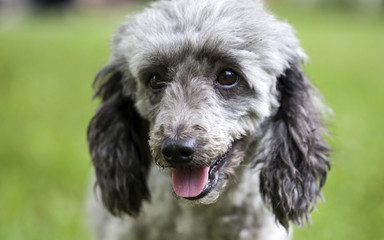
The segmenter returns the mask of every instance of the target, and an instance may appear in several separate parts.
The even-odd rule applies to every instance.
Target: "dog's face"
[[[236,1],[226,1],[227,6],[220,6],[221,2],[203,1],[199,6],[187,7],[183,2],[169,2],[167,6],[159,5],[137,16],[134,21],[122,27],[116,37],[115,53],[124,55],[129,71],[133,76],[128,81],[135,80],[136,88],[133,93],[137,108],[143,117],[151,123],[149,143],[153,158],[160,166],[173,168],[173,188],[178,196],[206,203],[214,201],[223,189],[229,173],[233,173],[235,169],[243,159],[245,147],[249,136],[261,135],[260,124],[274,112],[278,106],[275,73],[288,64],[289,57],[293,58],[302,56],[285,56],[277,63],[268,66],[268,62],[275,62],[274,54],[282,54],[288,43],[279,44],[263,39],[279,30],[287,35],[292,34],[292,30],[287,24],[276,25],[276,29],[259,23],[253,19],[259,5],[245,5]],[[259,18],[269,22],[272,18],[268,15],[260,13]]]
[[[289,149],[279,150],[287,146],[293,135],[293,141],[306,141],[306,136],[298,137],[288,125],[298,125],[290,114],[308,115],[314,112],[307,91],[310,86],[303,77],[297,65],[306,59],[290,26],[277,20],[263,9],[259,1],[239,1],[235,0],[199,1],[198,5],[191,0],[179,1],[162,1],[134,17],[118,29],[113,42],[113,53],[110,63],[101,71],[97,80],[101,83],[97,95],[102,97],[103,104],[92,121],[89,130],[90,147],[105,205],[114,213],[122,211],[132,214],[137,213],[142,199],[146,199],[149,195],[145,182],[149,159],[145,151],[150,152],[155,162],[162,167],[171,169],[173,188],[178,196],[202,203],[211,203],[219,197],[229,177],[242,162],[258,161],[264,163],[261,174],[262,190],[267,199],[277,191],[281,192],[276,202],[290,194],[306,194],[307,190],[297,186],[300,176],[291,184],[286,182],[280,191],[276,185],[278,171],[276,161],[281,161],[280,154],[287,154],[286,162],[312,161],[297,142],[293,143],[296,153]],[[275,212],[281,222],[289,218],[298,221],[315,200],[309,199],[307,205],[298,214]],[[305,133],[309,134],[320,121],[305,118]],[[286,111],[283,99],[299,106]],[[259,142],[258,154],[248,151],[257,151],[247,147],[254,142]],[[282,168],[282,176],[291,176],[295,170]],[[296,98],[294,90],[289,91],[294,85],[303,93]],[[308,190],[313,197],[319,196],[319,191]],[[319,188],[316,175],[313,180],[315,188]],[[325,156],[328,147],[321,142]],[[257,156],[256,159],[245,159],[245,156]],[[322,141],[321,132],[314,137]],[[327,164],[325,157],[319,167]],[[325,174],[321,169],[314,174]],[[137,172],[127,174],[123,171]]]
[[[249,86],[240,69],[236,68],[236,63],[227,62],[223,59],[211,58],[218,53],[212,52],[208,56],[204,56],[202,52],[197,52],[196,55],[187,52],[183,53],[171,52],[170,57],[187,56],[186,58],[177,60],[176,66],[165,66],[158,72],[149,74],[149,80],[141,87],[146,89],[137,98],[140,102],[138,108],[143,113],[151,104],[155,113],[149,117],[151,124],[149,143],[154,160],[162,167],[172,168],[173,189],[178,196],[205,203],[210,203],[216,199],[223,188],[228,174],[233,173],[233,168],[237,166],[243,158],[246,136],[253,132],[254,124],[264,116],[248,105],[258,106],[261,101],[256,98],[256,94]],[[250,122],[250,114],[257,117]],[[150,72],[159,68],[151,68]],[[189,51],[184,49],[178,51]]]

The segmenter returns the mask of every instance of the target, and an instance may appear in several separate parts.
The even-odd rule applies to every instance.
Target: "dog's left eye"
[[[152,74],[149,80],[149,85],[151,89],[151,90],[155,92],[161,90],[164,86],[165,88],[166,84],[165,82],[161,77],[161,76],[157,74]]]
[[[230,70],[225,70],[221,72],[220,72],[217,77],[217,81],[221,86],[226,87],[232,87],[236,85],[239,81],[239,76],[234,72]]]

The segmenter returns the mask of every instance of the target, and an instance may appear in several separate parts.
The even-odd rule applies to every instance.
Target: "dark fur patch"
[[[320,114],[315,108],[311,100],[310,93],[311,85],[305,78],[298,66],[292,65],[283,75],[278,78],[277,87],[280,94],[280,106],[277,113],[270,123],[269,127],[272,127],[272,137],[266,141],[266,146],[261,146],[261,151],[266,153],[265,158],[258,161],[264,164],[261,170],[260,177],[260,186],[261,192],[265,200],[271,204],[274,213],[278,221],[287,228],[289,220],[298,225],[302,225],[304,221],[310,222],[310,213],[315,205],[318,197],[321,196],[321,189],[325,183],[327,172],[330,168],[330,164],[328,160],[330,149],[324,139],[323,135],[325,131]]]
[[[106,208],[114,215],[119,215],[123,212],[134,216],[139,213],[143,200],[150,200],[150,194],[146,182],[149,169],[150,160],[148,142],[148,137],[149,123],[138,115],[134,107],[134,103],[129,97],[123,96],[122,89],[121,80],[123,76],[120,72],[112,68],[108,68],[101,71],[96,78],[95,83],[100,85],[97,90],[95,96],[102,98],[102,103],[89,125],[88,132],[89,147],[96,172],[97,179],[96,184],[100,187],[102,200]]]

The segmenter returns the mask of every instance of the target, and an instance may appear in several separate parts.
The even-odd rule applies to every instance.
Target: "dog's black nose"
[[[163,143],[162,148],[162,152],[164,159],[168,162],[173,165],[177,165],[186,164],[190,162],[193,158],[194,152],[195,154],[196,144],[196,140],[193,138],[186,138],[182,139],[176,139],[178,140],[170,139],[166,139]]]

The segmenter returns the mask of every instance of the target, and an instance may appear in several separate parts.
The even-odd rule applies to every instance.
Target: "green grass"
[[[110,38],[115,28],[124,18],[124,13],[112,13],[81,13],[65,14],[59,17],[48,16],[28,17],[0,30],[0,239],[14,240],[69,239],[89,239],[89,234],[84,225],[84,201],[88,178],[91,168],[85,135],[87,124],[97,104],[91,102],[92,93],[91,84],[94,74],[108,60]],[[333,166],[324,191],[327,203],[318,205],[318,212],[312,213],[313,223],[309,228],[295,230],[295,239],[346,239],[350,240],[377,239],[384,234],[384,230],[381,226],[384,219],[384,158],[384,125],[381,121],[384,117],[384,19],[354,14],[274,6],[274,10],[284,19],[288,20],[298,31],[298,35],[311,60],[305,69],[311,80],[318,86],[335,113],[334,120],[330,122],[332,136],[330,142],[334,148]]]
[[[91,169],[85,136],[87,124],[96,105],[91,101],[92,97],[91,82],[96,72],[108,59],[110,38],[115,28],[124,18],[122,14],[115,16],[111,14],[75,14],[56,17],[51,15],[26,18],[11,28],[3,29],[0,33],[0,155],[1,162],[0,171],[0,239],[64,239],[87,239],[87,232],[83,229],[84,198],[87,179]]]

